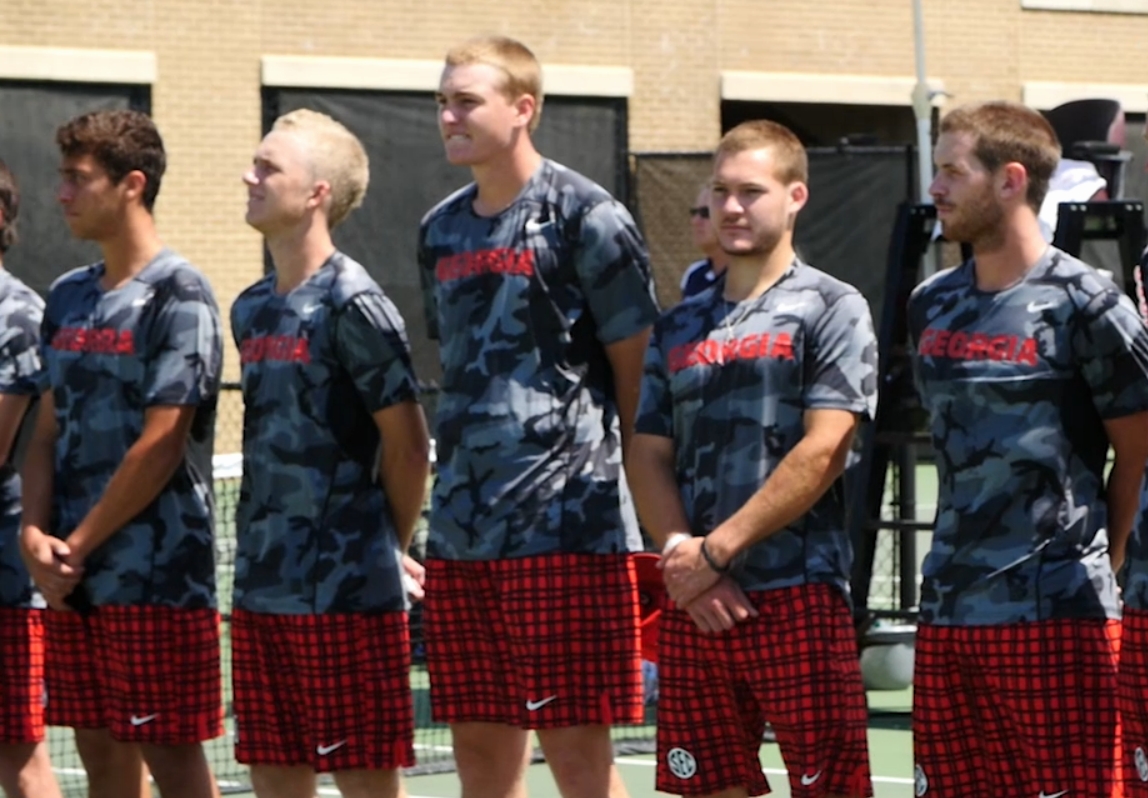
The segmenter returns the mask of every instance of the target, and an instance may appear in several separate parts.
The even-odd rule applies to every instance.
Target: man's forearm
[[[423,509],[429,472],[428,454],[426,450],[407,449],[392,452],[389,447],[384,445],[380,474],[384,491],[388,500],[396,530],[399,545],[404,553],[408,550]]]
[[[691,534],[689,523],[681,500],[673,464],[644,452],[640,444],[633,448],[627,467],[627,475],[642,524],[659,550],[663,549],[670,536],[681,533]]]
[[[1142,464],[1133,461],[1123,460],[1118,456],[1115,461],[1106,486],[1108,518],[1108,531],[1113,567],[1118,568],[1122,565],[1126,548],[1139,508],[1140,490],[1144,474]]]
[[[131,447],[109,481],[103,494],[68,538],[67,543],[80,558],[84,558],[128,523],[154,501],[170,480],[181,462],[184,451],[183,436],[171,436],[148,441],[142,438]]]
[[[51,520],[51,500],[54,484],[54,441],[40,438],[33,438],[27,449],[21,474],[22,488],[22,516],[21,523],[23,527],[34,527],[42,531],[48,531]]]
[[[848,442],[843,450],[836,450],[806,437],[789,452],[759,490],[736,512],[707,536],[706,550],[720,563],[728,563],[742,551],[778,532],[807,513],[841,474]]]

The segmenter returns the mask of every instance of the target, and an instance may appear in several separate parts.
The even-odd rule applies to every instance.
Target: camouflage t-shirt
[[[932,548],[923,563],[921,621],[944,625],[989,625],[1062,618],[1111,618],[1117,615],[1115,584],[1108,556],[1104,472],[1108,441],[1102,421],[1148,409],[1148,333],[1130,300],[1094,269],[1052,247],[1019,284],[993,294],[977,290],[972,261],[935,276],[914,291],[908,308],[917,388],[930,415],[939,481],[938,511]]]
[[[59,434],[56,445],[52,533],[66,539],[101,496],[111,477],[142,432],[146,409],[162,406],[194,406],[196,410],[183,460],[155,500],[87,557],[85,575],[72,600],[73,605],[159,605],[183,608],[215,607],[211,454],[222,357],[219,310],[205,277],[171,250],[164,250],[134,278],[114,291],[102,289],[103,263],[83,267],[62,276],[51,287],[42,329],[42,350],[55,403]]]
[[[529,556],[553,552],[608,553],[639,549],[641,542],[633,506],[621,472],[620,438],[612,375],[604,346],[636,335],[652,324],[658,314],[646,248],[628,212],[601,187],[553,162],[544,160],[512,205],[494,217],[479,217],[472,209],[477,190],[472,184],[443,201],[424,218],[420,231],[419,256],[429,330],[440,342],[443,377],[436,427],[438,477],[433,494],[428,556],[447,559],[476,560]]]
[[[417,395],[403,321],[392,303],[358,263],[336,252],[316,274],[287,294],[277,294],[272,273],[242,293],[231,309],[232,330],[240,353],[244,402],[243,479],[237,514],[237,545],[234,605],[253,612],[293,614],[403,610],[404,605],[397,537],[391,511],[376,468],[381,436],[371,414]]]
[[[1133,527],[1132,535],[1127,547],[1125,581],[1123,596],[1124,605],[1130,608],[1148,612],[1148,473],[1146,473],[1141,492],[1139,513]],[[1134,270],[1135,290],[1138,308],[1143,319],[1148,320],[1148,302],[1145,295],[1145,276],[1148,271],[1148,249],[1143,254],[1139,264]]]
[[[40,327],[45,303],[38,295],[10,273],[0,269],[0,394],[37,397],[43,384],[44,375],[39,352]],[[11,459],[13,452],[7,452],[5,465],[0,468],[0,607],[24,607],[43,606],[42,599],[35,590],[21,557],[19,543],[21,504],[21,481],[16,465]]]
[[[765,294],[736,304],[723,299],[725,279],[667,312],[657,323],[647,352],[637,433],[673,438],[677,480],[686,516],[695,535],[706,535],[747,503],[804,435],[804,415],[807,410],[840,409],[871,419],[876,409],[877,347],[868,305],[858,290],[798,261]],[[754,545],[737,560],[733,577],[746,590],[764,590],[811,583],[835,584],[847,596],[853,551],[844,526],[844,499],[840,479],[802,518]]]

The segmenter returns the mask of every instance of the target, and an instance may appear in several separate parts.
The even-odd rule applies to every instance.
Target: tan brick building
[[[261,133],[261,90],[267,85],[433,91],[444,49],[478,32],[501,32],[527,41],[547,66],[548,91],[555,94],[624,96],[627,104],[630,151],[705,150],[720,136],[723,103],[776,102],[792,107],[819,106],[831,116],[839,109],[895,108],[905,120],[915,71],[911,0],[559,0],[457,0],[435,3],[406,0],[275,0],[6,0],[0,4],[0,81],[131,83],[150,87],[151,109],[166,139],[171,162],[157,213],[168,242],[206,269],[224,306],[261,272],[260,241],[243,223],[245,196],[239,178]],[[1005,97],[1047,107],[1077,96],[1117,96],[1133,115],[1148,111],[1148,0],[923,0],[929,82],[952,95],[938,103]]]
[[[135,82],[151,84],[153,109],[170,149],[171,167],[158,212],[167,239],[208,271],[224,303],[260,272],[259,240],[242,222],[244,195],[238,179],[260,134],[260,79],[276,68],[274,56],[300,57],[289,67],[307,73],[309,58],[334,81],[386,88],[432,88],[435,63],[450,44],[477,32],[493,31],[521,38],[549,65],[610,67],[587,78],[570,69],[552,90],[624,92],[629,98],[629,147],[634,150],[697,150],[711,147],[719,137],[721,100],[768,100],[891,105],[906,104],[914,73],[912,9],[909,0],[709,0],[511,0],[426,3],[412,0],[275,0],[6,0],[0,4],[0,79]],[[1117,94],[1132,113],[1148,111],[1148,3],[1134,0],[924,0],[928,74],[958,101],[1003,97],[1048,105],[1074,95]],[[387,60],[332,65],[331,57]],[[1125,12],[1050,10],[1046,7],[1117,9]],[[390,60],[411,61],[405,71]]]

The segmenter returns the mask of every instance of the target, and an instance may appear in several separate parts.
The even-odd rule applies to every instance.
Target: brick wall
[[[5,0],[0,3],[0,44],[154,50],[158,59],[158,80],[153,89],[153,109],[168,145],[171,165],[157,213],[165,238],[208,272],[224,306],[261,272],[260,240],[243,223],[244,192],[238,179],[260,134],[260,55],[335,55],[438,59],[451,43],[479,32],[498,32],[522,38],[548,63],[630,66],[635,73],[635,93],[630,102],[630,146],[638,150],[697,150],[712,147],[719,135],[720,69],[910,76],[914,71],[911,4],[906,0],[609,0],[474,0],[433,3],[423,0],[121,0]],[[1142,42],[1148,41],[1148,15],[1083,14],[1021,10],[1019,0],[925,0],[930,76],[941,78],[959,102],[998,97],[1019,99],[1022,80],[1145,82]]]

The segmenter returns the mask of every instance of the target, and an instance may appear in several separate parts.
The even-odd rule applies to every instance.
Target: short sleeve
[[[428,337],[432,340],[439,340],[439,330],[437,310],[437,302],[435,294],[436,283],[434,270],[436,265],[432,260],[432,255],[426,241],[427,229],[424,225],[420,227],[417,252],[417,260],[423,304],[423,308]]]
[[[144,383],[144,403],[149,406],[186,406],[202,404],[218,395],[222,365],[222,337],[218,310],[210,291],[202,280],[176,276],[165,288],[158,291],[156,300],[161,303],[147,342],[148,354]]]
[[[657,326],[650,338],[645,357],[635,431],[639,433],[673,438],[673,403],[667,363],[662,351],[661,338]]]
[[[920,337],[924,327],[923,319],[925,300],[919,288],[911,293],[906,309],[907,317],[908,351],[914,388],[919,394],[924,395],[924,388],[922,382],[922,366],[919,351]]]
[[[1148,410],[1148,331],[1131,301],[1114,287],[1109,287],[1094,296],[1079,313],[1073,339],[1073,351],[1081,373],[1089,387],[1094,405],[1102,419],[1110,419]]]
[[[804,406],[809,409],[842,409],[871,418],[875,417],[877,396],[877,345],[867,301],[858,293],[850,291],[833,298],[810,332],[808,345],[807,376],[804,393]]]
[[[606,200],[591,208],[582,219],[575,263],[579,280],[598,328],[598,338],[604,344],[611,344],[631,337],[653,324],[659,313],[647,249],[628,211],[615,200]]]
[[[403,321],[392,303],[382,294],[372,291],[362,293],[354,297],[338,316],[335,338],[335,349],[340,363],[350,375],[368,410],[373,413],[388,407],[417,397],[417,385],[412,365],[409,346]]]
[[[0,334],[0,394],[37,395],[47,388],[47,378],[40,352],[40,329],[42,315],[38,308],[30,305],[17,305],[6,317],[4,327]]]
[[[232,303],[229,316],[230,322],[230,328],[234,345],[238,348],[241,348],[242,344],[243,331],[246,321],[244,310],[244,297],[242,296]]]

